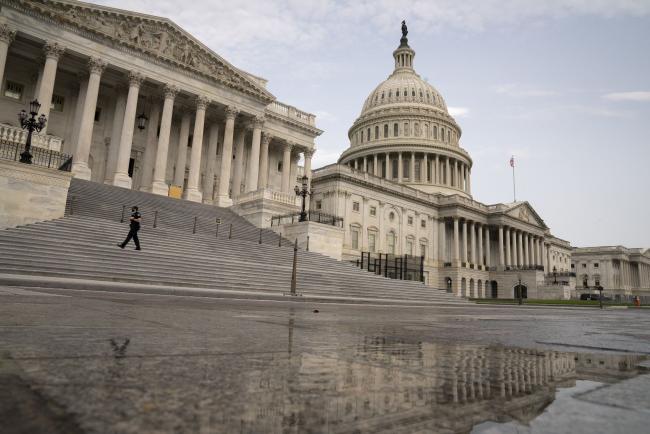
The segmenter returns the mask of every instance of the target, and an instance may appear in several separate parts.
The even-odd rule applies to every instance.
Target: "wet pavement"
[[[514,306],[408,307],[275,302],[57,290],[28,290],[0,287],[0,432],[5,433],[409,433],[581,433],[647,433],[650,413],[650,363],[650,310],[518,307]]]

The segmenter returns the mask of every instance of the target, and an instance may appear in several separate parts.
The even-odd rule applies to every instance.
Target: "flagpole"
[[[515,187],[515,157],[514,154],[510,160],[510,164],[512,167],[512,197],[514,202],[517,202],[517,191]]]

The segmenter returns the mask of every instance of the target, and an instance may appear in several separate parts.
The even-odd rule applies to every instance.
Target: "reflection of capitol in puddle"
[[[270,359],[267,368],[251,374],[245,392],[249,398],[239,421],[229,420],[245,432],[469,432],[474,425],[486,420],[501,421],[516,420],[526,424],[538,415],[553,400],[557,386],[572,386],[579,375],[576,364],[586,363],[588,355],[489,346],[419,343],[408,343],[386,338],[367,338],[355,348],[322,354],[303,353]],[[603,361],[604,369],[632,369],[639,358],[635,356],[590,356]]]

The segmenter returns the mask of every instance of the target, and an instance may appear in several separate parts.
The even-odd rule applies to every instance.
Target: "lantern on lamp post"
[[[305,174],[301,179],[302,183],[302,188],[296,185],[294,190],[296,195],[302,197],[301,211],[300,213],[299,222],[303,222],[307,220],[307,213],[305,207],[306,201],[306,197],[312,193],[308,189],[308,178]]]
[[[20,154],[20,163],[32,164],[31,144],[33,131],[40,132],[45,127],[47,120],[44,114],[41,114],[37,119],[36,117],[40,109],[41,105],[36,99],[29,103],[29,113],[22,109],[18,116],[22,129],[27,130],[27,137],[24,151]]]

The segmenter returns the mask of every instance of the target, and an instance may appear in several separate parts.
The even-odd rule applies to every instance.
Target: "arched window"
[[[445,132],[443,127],[441,127],[440,130],[440,140],[443,141],[444,141]]]
[[[389,128],[388,124],[385,124],[384,127],[384,138],[387,138],[389,133]]]
[[[447,130],[447,141],[449,144],[450,140],[450,130]]]
[[[398,88],[396,91],[396,97],[398,97],[399,99],[400,93],[399,89]]]
[[[420,135],[420,130],[419,123],[416,122],[414,125],[414,135],[417,137],[421,136]]]
[[[384,92],[382,92],[381,97],[382,101],[383,100],[385,95]]]
[[[367,141],[370,141],[371,137],[371,132],[370,128],[367,128]]]
[[[427,123],[424,128],[426,138],[430,138],[430,135],[429,124]]]
[[[392,96],[392,90],[389,90],[389,92],[388,97],[391,98]]]
[[[378,94],[375,94],[375,103],[378,102]]]
[[[433,128],[433,139],[437,140],[438,136],[437,126],[434,125]]]
[[[419,94],[420,98],[423,98],[423,94],[421,90],[420,89]]]
[[[415,97],[416,95],[415,89],[412,89],[412,95],[410,96]]]
[[[398,124],[396,123],[394,123],[394,137],[397,137],[398,135]]]
[[[375,126],[375,139],[379,139],[379,127],[377,126]]]
[[[427,103],[428,102],[430,102],[430,95],[427,91],[426,96]]]
[[[361,131],[360,142],[363,143],[364,139],[364,133],[365,132]]]
[[[395,233],[391,231],[386,235],[386,239],[387,253],[394,254],[395,254]]]
[[[407,121],[405,124],[404,122],[404,135],[407,136],[410,134],[409,127],[409,125]]]

